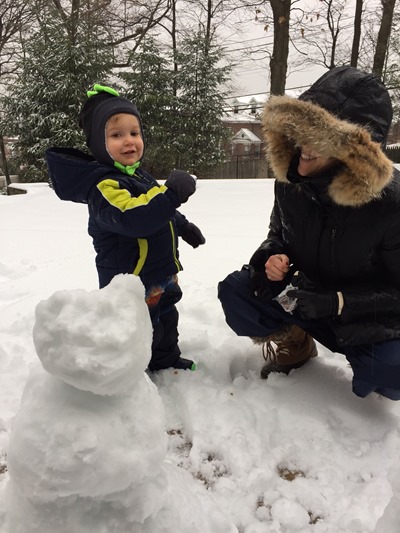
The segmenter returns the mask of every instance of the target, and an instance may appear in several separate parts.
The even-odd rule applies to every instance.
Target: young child
[[[116,274],[131,273],[140,277],[145,287],[145,296],[153,326],[152,358],[148,367],[152,371],[170,367],[195,370],[195,362],[182,358],[178,343],[178,312],[175,304],[182,298],[182,292],[178,284],[177,274],[182,268],[178,252],[178,235],[195,248],[206,242],[198,227],[188,221],[177,209],[183,203],[196,191],[195,178],[186,172],[175,170],[170,174],[164,185],[160,186],[153,177],[140,168],[144,150],[144,136],[139,112],[133,103],[119,95],[114,89],[96,84],[80,111],[79,124],[84,132],[88,148],[94,157],[72,148],[51,148],[45,152],[50,178],[56,193],[61,199],[88,204],[89,216],[88,231],[93,240],[100,288],[106,286]]]

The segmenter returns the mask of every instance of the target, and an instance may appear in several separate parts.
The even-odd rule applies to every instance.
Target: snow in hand
[[[263,362],[259,349],[249,339],[236,337],[226,324],[216,293],[217,281],[246,262],[265,235],[273,198],[273,181],[264,180],[198,181],[198,190],[181,211],[201,228],[207,239],[206,245],[195,250],[181,243],[181,258],[185,268],[179,279],[185,295],[179,305],[182,355],[197,360],[197,372],[166,370],[152,375],[152,382],[144,371],[150,356],[151,329],[140,280],[132,276],[117,276],[107,288],[98,291],[93,251],[86,232],[87,218],[85,206],[60,201],[46,184],[28,185],[28,194],[0,198],[1,259],[0,268],[0,533],[293,533],[398,533],[400,525],[400,404],[374,395],[362,400],[351,393],[351,372],[344,357],[319,347],[320,356],[289,375],[271,375],[266,382],[258,377]]]

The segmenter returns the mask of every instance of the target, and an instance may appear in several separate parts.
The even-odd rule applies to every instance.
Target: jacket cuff
[[[167,189],[164,194],[168,199],[176,210],[177,207],[180,207],[181,204],[177,196],[172,190],[167,188]]]
[[[342,312],[344,305],[344,300],[343,293],[340,291],[337,292],[338,302],[338,308],[337,315],[340,316]]]

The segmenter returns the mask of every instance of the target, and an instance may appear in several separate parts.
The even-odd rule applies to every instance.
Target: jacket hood
[[[288,183],[287,174],[291,161],[299,147],[306,145],[314,147],[322,156],[336,159],[343,163],[329,185],[328,194],[335,203],[345,206],[360,206],[379,197],[392,178],[393,172],[393,165],[382,150],[391,123],[392,109],[389,95],[384,85],[379,79],[372,75],[351,67],[338,67],[325,74],[297,99],[284,96],[272,96],[265,106],[263,116],[263,126],[267,147],[268,158],[276,179]]]
[[[87,146],[97,161],[107,164],[113,165],[114,161],[111,157],[106,147],[106,143],[105,130],[108,119],[112,116],[121,113],[131,114],[137,118],[139,125],[142,139],[144,144],[144,139],[143,128],[140,113],[134,104],[125,98],[106,92],[101,92],[89,97],[84,104],[80,112],[79,119],[79,124],[82,128],[85,135]],[[100,86],[95,85],[95,87],[104,87]]]
[[[57,195],[60,199],[74,201],[74,202],[87,204],[90,191],[104,175],[108,171],[113,171],[113,169],[106,165],[98,163],[93,157],[77,149],[63,148],[51,148],[47,150],[45,155],[48,167],[50,180]]]

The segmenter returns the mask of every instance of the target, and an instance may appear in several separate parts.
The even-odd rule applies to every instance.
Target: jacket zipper
[[[333,228],[331,231],[331,264],[332,270],[333,272],[335,267],[334,258],[334,248],[335,244],[336,228]]]

